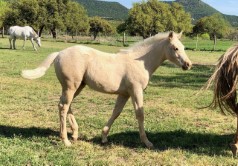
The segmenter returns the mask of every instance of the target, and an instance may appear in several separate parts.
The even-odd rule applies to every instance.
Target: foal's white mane
[[[137,51],[137,52],[142,50],[143,48],[143,52],[147,50],[146,48],[148,48],[148,49],[155,43],[164,39],[168,37],[169,33],[170,32],[166,32],[162,33],[159,33],[142,41],[136,43],[127,49],[124,49],[120,50],[119,54],[120,53],[124,53],[124,54],[132,52]]]

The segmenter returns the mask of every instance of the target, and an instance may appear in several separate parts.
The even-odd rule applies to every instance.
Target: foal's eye
[[[175,47],[174,50],[176,51],[180,50],[179,49]]]

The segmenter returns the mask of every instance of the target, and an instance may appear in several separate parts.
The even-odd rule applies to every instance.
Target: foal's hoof
[[[108,143],[108,141],[107,137],[102,137],[102,142],[101,140],[102,144],[104,144]]]
[[[146,143],[146,147],[149,149],[154,149],[154,145],[150,142],[149,141]]]
[[[230,146],[233,154],[233,157],[236,157],[237,152],[238,148],[238,144],[232,144],[231,142]]]
[[[78,137],[74,137],[72,136],[73,141],[76,142],[78,139]]]
[[[63,140],[64,144],[64,145],[68,147],[72,145],[70,141],[68,140]]]

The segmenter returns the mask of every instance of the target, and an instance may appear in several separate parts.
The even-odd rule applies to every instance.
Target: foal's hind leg
[[[112,125],[115,120],[120,114],[121,113],[123,108],[128,100],[129,96],[127,96],[119,95],[117,98],[115,106],[113,110],[113,112],[110,118],[107,123],[104,127],[102,131],[102,143],[104,143],[108,142],[107,137],[107,136]]]
[[[75,118],[73,114],[73,112],[71,108],[71,105],[68,112],[68,119],[71,127],[72,133],[72,137],[75,142],[78,138],[78,125]]]
[[[78,125],[73,114],[73,112],[71,108],[71,105],[68,112],[68,119],[71,127],[72,133],[72,137],[75,142],[78,138]],[[85,86],[84,84],[81,84],[77,91],[75,92],[74,97],[75,98],[82,90]]]
[[[58,104],[59,109],[60,125],[60,137],[61,137],[63,141],[66,146],[70,146],[71,144],[71,143],[68,139],[67,133],[66,122],[66,117],[70,107],[70,105],[73,99],[74,95],[74,94],[76,90],[72,89],[66,89],[68,90],[63,90],[62,95],[60,99],[59,106]]]

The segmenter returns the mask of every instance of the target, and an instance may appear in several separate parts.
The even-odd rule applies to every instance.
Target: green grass
[[[213,51],[214,41],[212,40],[202,40],[201,37],[198,41],[197,46],[197,50],[202,51]],[[237,41],[225,40],[219,40],[221,39],[217,40],[217,45],[216,43],[215,51],[223,52],[227,50],[230,46],[236,43],[237,43]],[[187,37],[183,38],[182,39],[183,43],[186,47],[187,50],[195,50],[196,48],[196,40],[195,40],[191,38],[185,38]]]
[[[43,41],[42,46],[38,52],[33,51],[29,41],[25,50],[8,50],[8,39],[0,39],[0,161],[0,165],[236,165],[238,160],[233,157],[228,145],[231,142],[236,129],[236,119],[231,116],[224,116],[218,110],[204,109],[198,108],[208,105],[212,98],[212,94],[209,90],[196,95],[214,70],[212,66],[223,52],[193,51],[186,51],[195,65],[190,71],[184,71],[168,62],[164,63],[156,72],[152,78],[144,94],[145,126],[148,137],[155,145],[155,150],[149,150],[140,142],[137,124],[131,102],[128,102],[119,118],[115,121],[110,132],[108,145],[101,145],[100,140],[101,130],[111,114],[116,96],[99,93],[86,88],[74,101],[72,107],[79,125],[80,139],[70,147],[65,147],[59,139],[58,101],[61,89],[52,66],[45,76],[39,79],[30,81],[20,77],[20,70],[28,68],[34,68],[50,53],[74,45],[74,43],[53,42]],[[86,45],[103,51],[112,52],[117,52],[121,47],[94,45]],[[17,41],[18,47],[22,44],[22,41]]]

